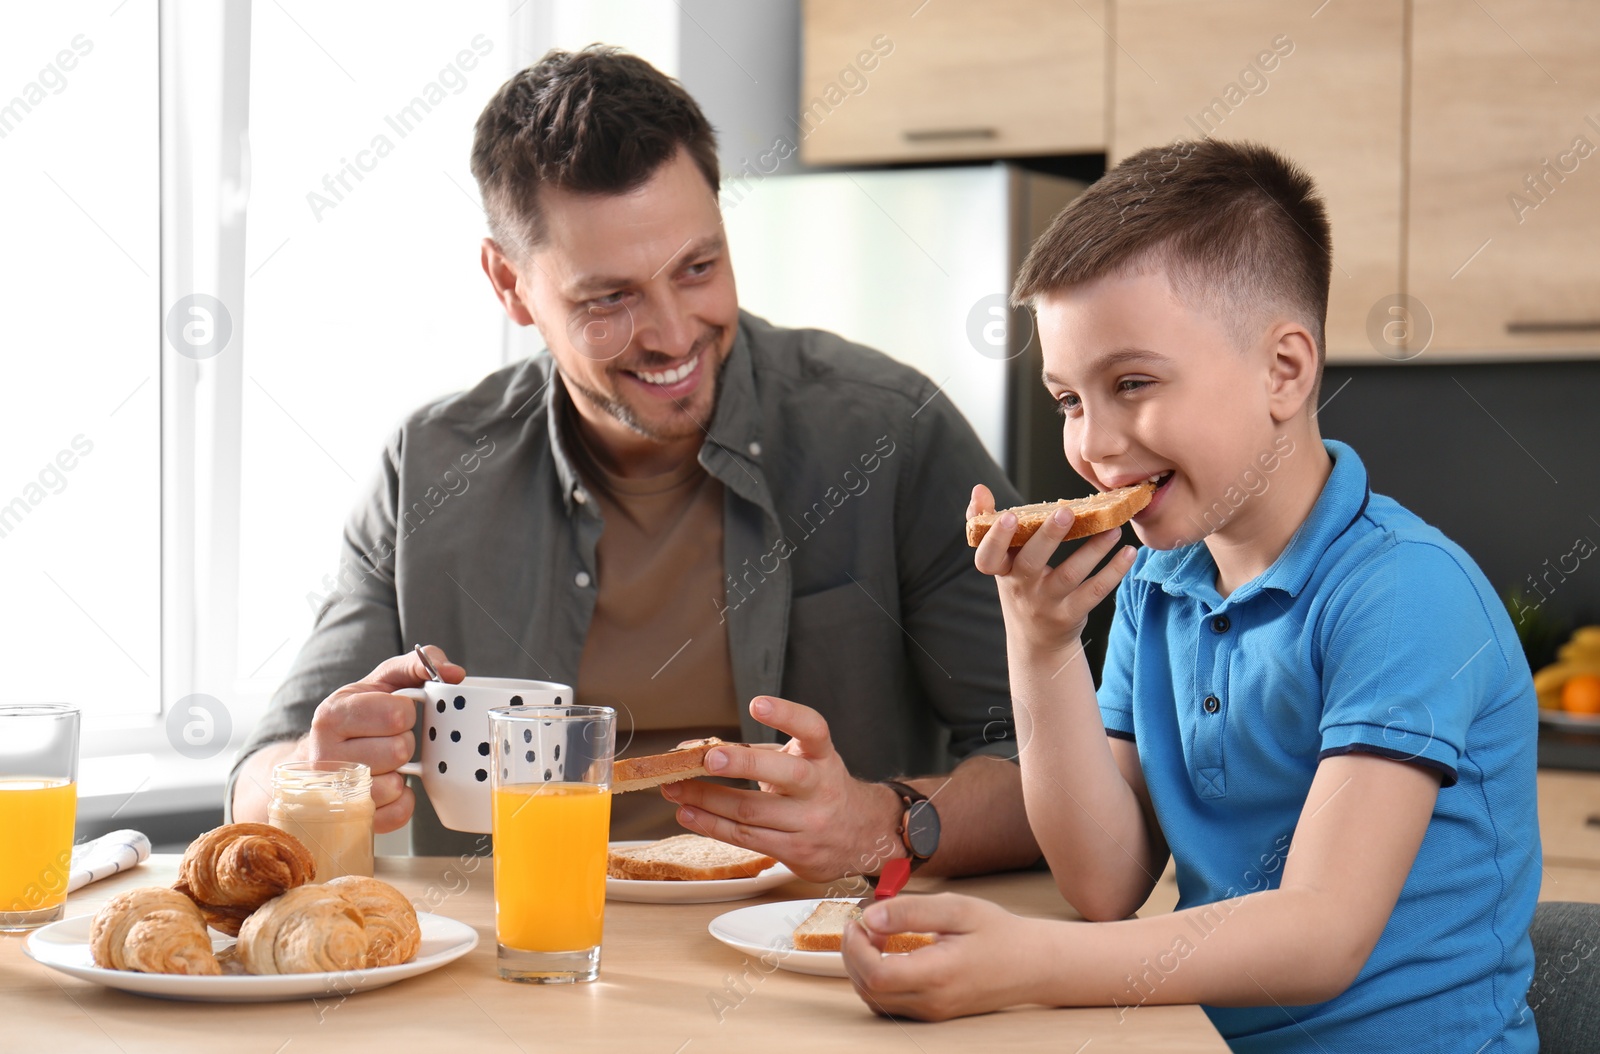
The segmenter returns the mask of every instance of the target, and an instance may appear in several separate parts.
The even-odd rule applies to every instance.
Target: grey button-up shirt
[[[835,746],[854,775],[869,779],[943,771],[955,760],[977,753],[1015,756],[1002,624],[995,584],[976,570],[961,527],[970,487],[984,481],[1002,508],[1021,500],[960,414],[925,376],[875,351],[822,331],[781,329],[743,312],[699,462],[724,485],[724,591],[716,596],[684,596],[682,604],[713,604],[726,622],[737,698],[774,694],[814,707],[827,719]],[[567,452],[563,426],[570,400],[548,351],[489,376],[474,388],[416,411],[391,437],[370,494],[353,510],[344,532],[338,580],[321,605],[312,634],[241,755],[306,732],[319,701],[417,642],[435,643],[473,674],[575,682],[597,589],[596,545],[604,524]],[[417,853],[483,850],[487,840],[442,829],[415,778],[418,806],[412,841]],[[743,734],[748,742],[773,741],[777,733],[742,714]]]

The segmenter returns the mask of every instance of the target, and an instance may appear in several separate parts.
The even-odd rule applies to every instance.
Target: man
[[[331,597],[237,770],[229,796],[236,819],[262,819],[272,764],[296,758],[356,759],[373,767],[379,831],[399,828],[416,810],[412,848],[426,854],[487,848],[487,839],[444,832],[424,799],[394,771],[414,750],[415,704],[392,693],[426,678],[409,645],[426,641],[453,681],[465,671],[571,682],[579,702],[618,707],[620,756],[654,753],[708,732],[755,745],[789,737],[781,751],[734,745],[709,752],[707,769],[745,785],[695,781],[615,799],[613,837],[672,834],[677,825],[771,854],[812,880],[877,871],[887,858],[927,855],[929,874],[1023,867],[1039,857],[1021,802],[1008,694],[996,588],[975,571],[958,522],[972,480],[994,480],[1002,503],[1016,497],[965,421],[921,374],[825,332],[781,330],[740,311],[716,196],[719,178],[713,131],[682,88],[638,58],[597,46],[575,54],[555,51],[505,84],[479,118],[472,160],[490,222],[481,263],[508,317],[539,328],[550,352],[495,373],[470,391],[419,410],[391,438],[376,490],[348,522],[344,552],[351,585]],[[903,831],[928,796],[943,833],[919,845]],[[947,755],[965,759],[947,776],[909,781],[909,791],[870,781],[945,768]]]

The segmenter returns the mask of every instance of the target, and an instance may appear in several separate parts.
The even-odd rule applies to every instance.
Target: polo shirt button
[[[748,446],[748,451],[751,457],[759,457],[762,450],[760,443],[752,441]]]
[[[1231,624],[1229,618],[1224,615],[1213,618],[1211,622],[1211,627],[1215,633],[1220,634],[1226,633],[1229,629]]]
[[[1214,714],[1218,712],[1220,708],[1220,701],[1215,695],[1206,697],[1203,703],[1204,710],[1210,714]]]
[[[591,583],[591,576],[586,572],[581,571],[576,574],[574,581],[579,588],[587,588]]]
[[[573,500],[579,504],[584,504],[588,501],[588,496],[585,490],[581,488],[576,488],[573,493]]]

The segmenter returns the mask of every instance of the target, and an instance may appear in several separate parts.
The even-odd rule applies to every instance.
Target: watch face
[[[916,857],[925,859],[932,856],[938,846],[940,834],[940,824],[938,813],[928,801],[918,801],[911,804],[906,815],[906,836],[910,851]]]

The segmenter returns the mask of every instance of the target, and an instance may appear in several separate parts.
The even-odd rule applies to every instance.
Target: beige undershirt
[[[666,474],[642,478],[621,478],[602,468],[580,439],[573,444],[576,464],[605,521],[597,552],[597,601],[580,662],[576,692],[578,704],[611,706],[617,710],[617,758],[670,751],[680,740],[716,735],[734,742],[741,738],[726,629],[718,614],[725,593],[723,563],[723,486],[694,459]],[[655,838],[684,833],[674,818],[675,806],[654,789],[618,795],[612,800],[612,839]]]

